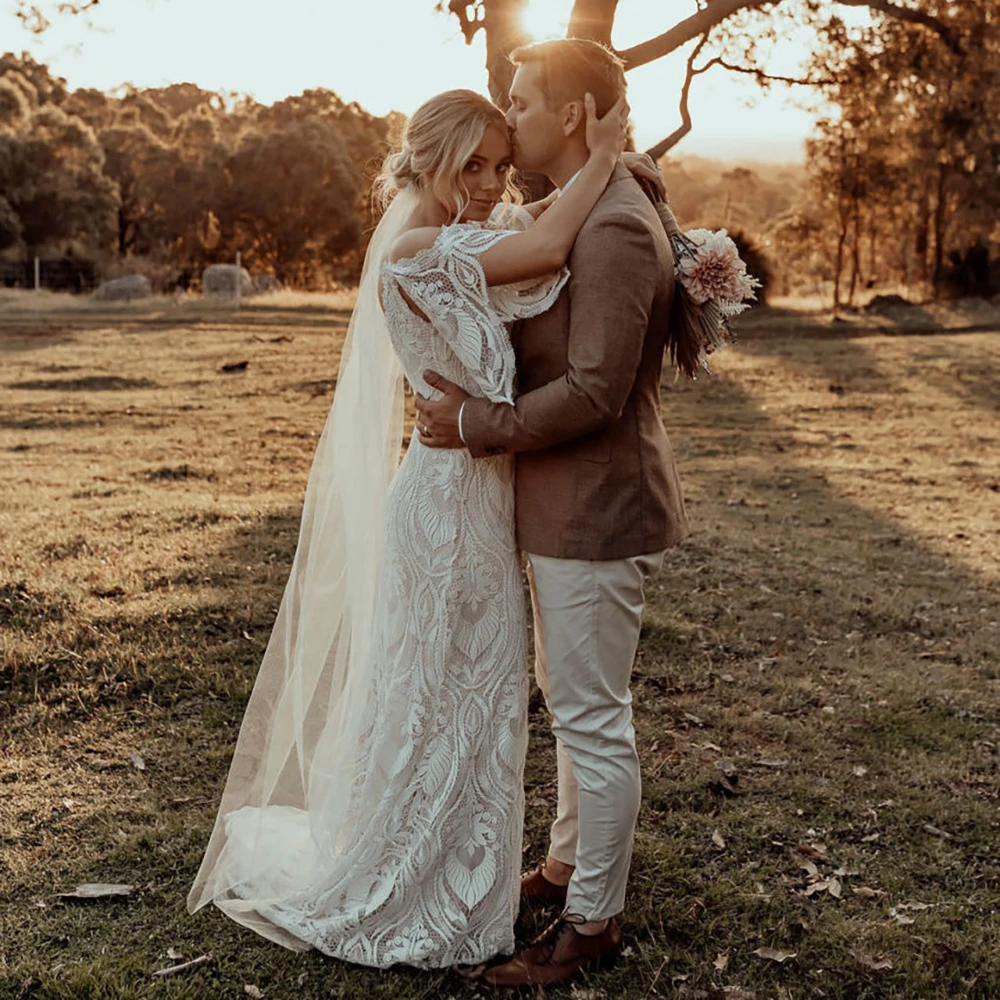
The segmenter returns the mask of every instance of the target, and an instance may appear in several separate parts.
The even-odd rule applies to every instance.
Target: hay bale
[[[260,274],[253,277],[253,281],[254,291],[259,294],[266,294],[281,291],[284,287],[277,278],[270,274]]]
[[[202,276],[202,290],[205,295],[226,295],[234,297],[238,286],[241,296],[253,294],[254,286],[248,271],[244,267],[237,268],[235,264],[213,264],[204,269]]]
[[[152,294],[150,282],[146,276],[135,274],[115,279],[102,283],[93,294],[93,298],[100,301],[129,301],[148,297]]]

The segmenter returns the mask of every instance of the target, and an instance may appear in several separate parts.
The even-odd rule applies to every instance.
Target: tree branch
[[[567,34],[567,38],[584,38],[597,41],[609,47],[611,46],[611,33],[619,0],[575,0],[569,20]]]
[[[706,31],[688,58],[686,76],[682,89],[679,109],[682,120],[682,124],[673,132],[654,146],[649,148],[646,152],[655,162],[692,130],[692,124],[688,103],[690,89],[694,76],[699,75],[711,67],[716,60],[711,61],[699,69],[695,69],[694,62],[709,38]]]
[[[660,35],[618,53],[629,70],[647,64],[674,51],[699,35],[703,34],[740,11],[751,10],[780,4],[784,0],[712,0],[706,6]],[[964,56],[964,50],[955,33],[944,21],[930,14],[902,6],[894,0],[834,0],[841,5],[868,8],[894,18],[923,26],[935,32],[955,55]]]
[[[742,66],[731,63],[720,57],[716,57],[709,62],[699,72],[706,70],[716,64],[731,72],[739,73],[752,76],[760,83],[780,82],[790,85],[813,86],[831,86],[841,82],[836,78],[822,78],[806,79],[770,74],[758,68]]]
[[[627,70],[642,66],[674,51],[699,35],[704,35],[714,27],[739,11],[779,4],[783,0],[714,0],[710,4],[684,20],[662,34],[637,45],[618,52],[619,57],[624,60]]]
[[[961,58],[966,54],[964,48],[953,30],[939,18],[921,11],[902,6],[892,0],[835,0],[842,5],[856,7],[866,7],[902,21],[923,26],[936,33],[953,53]]]
[[[485,16],[481,4],[466,2],[466,0],[449,0],[447,7],[448,12],[455,15],[458,19],[467,44],[471,44],[477,32],[485,26]],[[438,9],[443,10],[443,3],[438,3]],[[473,9],[473,16],[469,17],[469,8]]]

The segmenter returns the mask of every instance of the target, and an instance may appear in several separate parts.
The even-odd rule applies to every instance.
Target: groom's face
[[[525,63],[517,67],[510,89],[511,104],[506,116],[507,125],[512,129],[513,163],[519,170],[543,172],[547,164],[551,163],[566,142],[562,114],[550,108],[541,87],[541,66],[536,63]]]

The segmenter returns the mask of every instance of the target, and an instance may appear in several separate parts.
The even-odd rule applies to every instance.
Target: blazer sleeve
[[[624,213],[596,220],[574,249],[568,291],[570,299],[570,322],[567,371],[561,377],[517,398],[514,406],[498,406],[487,399],[468,399],[463,412],[463,433],[470,452],[475,456],[548,448],[607,427],[619,418],[632,389],[640,362],[652,306],[660,277],[654,237],[641,218]]]

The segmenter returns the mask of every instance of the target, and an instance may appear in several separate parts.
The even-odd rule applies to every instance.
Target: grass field
[[[1000,985],[1000,334],[974,325],[900,336],[892,326],[840,325],[779,310],[749,319],[744,342],[718,359],[716,378],[663,385],[663,413],[679,458],[695,535],[670,555],[653,589],[633,685],[645,790],[625,925],[627,956],[612,970],[552,996],[587,998],[996,1000]],[[332,395],[350,298],[343,296],[257,301],[240,310],[169,303],[114,308],[0,305],[0,1000],[36,998],[469,998],[489,995],[451,975],[365,971],[265,943],[209,907],[190,918],[183,903],[207,839],[235,737],[293,553],[304,478]],[[533,698],[525,861],[542,855],[555,801],[554,757],[538,693]],[[130,883],[131,896],[87,901],[57,897],[82,882]],[[211,961],[166,979],[151,974],[209,952]]]

